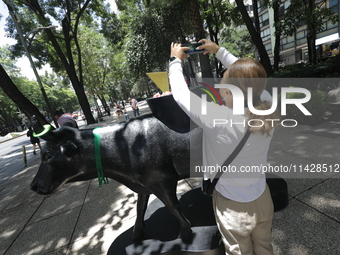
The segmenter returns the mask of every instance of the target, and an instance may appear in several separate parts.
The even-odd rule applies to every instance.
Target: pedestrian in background
[[[75,121],[71,115],[72,114],[67,113],[63,113],[62,109],[55,111],[54,116],[58,123],[60,127],[67,126],[75,128],[78,128],[77,122]]]
[[[136,99],[130,98],[129,99],[134,115],[134,117],[140,116],[138,105],[138,101]]]
[[[33,131],[32,127],[30,127],[28,128],[27,137],[30,137],[30,141],[33,146],[33,154],[36,155],[36,145],[38,145],[40,150],[40,154],[41,153],[41,149],[40,140],[38,137],[34,137],[33,135],[34,131]]]
[[[125,120],[129,120],[130,118],[130,117],[126,109],[124,109],[124,112]]]

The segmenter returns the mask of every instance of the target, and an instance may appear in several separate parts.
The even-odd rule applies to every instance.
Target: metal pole
[[[195,73],[193,67],[192,62],[190,56],[186,58],[188,59],[187,60],[189,64],[190,76],[190,87],[194,87],[198,86],[198,85]]]
[[[24,162],[24,165],[26,168],[27,164],[27,159],[25,145],[22,145],[23,158]]]
[[[42,93],[48,109],[57,128],[59,127],[58,123],[55,119],[46,93],[41,81],[40,77],[38,73],[34,62],[28,49],[23,35],[21,29],[19,25],[15,14],[12,7],[7,1],[8,0],[3,0],[5,4],[6,4],[10,14],[14,22],[20,39],[22,43],[26,53],[26,55],[28,58],[30,62],[31,66],[33,70]]]

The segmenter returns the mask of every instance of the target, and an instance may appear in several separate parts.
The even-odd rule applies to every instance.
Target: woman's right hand
[[[189,56],[183,52],[186,50],[188,50],[191,48],[187,47],[182,47],[181,44],[175,43],[171,43],[171,52],[170,57],[176,57],[181,60],[183,60]]]
[[[220,47],[215,43],[207,39],[202,39],[198,42],[204,44],[198,47],[199,51],[201,49],[205,49],[206,51],[202,54],[207,54],[211,53],[212,54],[216,54],[216,53],[219,49]]]

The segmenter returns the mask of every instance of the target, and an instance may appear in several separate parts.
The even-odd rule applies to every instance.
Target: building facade
[[[288,65],[304,61],[308,61],[308,57],[307,34],[306,25],[302,25],[292,36],[281,36],[280,47],[280,59],[282,65]],[[331,21],[325,21],[323,30],[318,33],[316,42],[317,54],[318,58],[335,55],[339,54],[340,30],[339,21],[333,25]],[[261,31],[261,36],[266,49],[272,61],[273,61],[273,52],[275,41],[274,32],[275,34],[273,9],[269,8],[263,4],[263,1],[258,1],[258,9]],[[339,15],[340,11],[340,6],[339,4],[340,0],[327,0],[326,6],[332,9],[335,14]],[[283,14],[290,4],[290,0],[285,1],[280,8],[280,13]]]

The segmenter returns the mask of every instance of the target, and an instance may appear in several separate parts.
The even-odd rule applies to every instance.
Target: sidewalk
[[[26,130],[19,132],[15,132],[9,133],[5,136],[0,136],[0,143],[2,143],[9,140],[14,139],[21,136],[26,135],[28,130],[26,128]]]
[[[99,189],[97,180],[67,184],[51,196],[41,196],[30,190],[29,186],[39,166],[36,164],[28,167],[8,180],[6,184],[0,188],[0,254],[11,255],[47,254],[52,255],[62,254],[81,255],[105,255],[116,238],[122,233],[133,226],[136,214],[137,195],[124,186],[113,180]],[[304,178],[287,179],[289,196],[289,205],[283,210],[274,213],[273,227],[274,249],[276,255],[333,255],[340,254],[339,236],[340,232],[340,168],[338,173],[326,173],[323,178],[309,178],[313,176],[305,175]],[[279,127],[275,132],[268,158],[268,163],[272,165],[287,165],[292,163],[298,165],[305,165],[315,163],[339,164],[340,123],[326,122],[319,126],[313,127],[300,125],[294,128],[287,128]],[[194,188],[200,184],[200,179],[189,179],[178,182],[178,194]],[[103,121],[90,127],[111,125],[121,121],[112,116],[105,116]],[[150,112],[144,101],[139,108],[142,115]],[[156,197],[152,196],[150,202]]]

